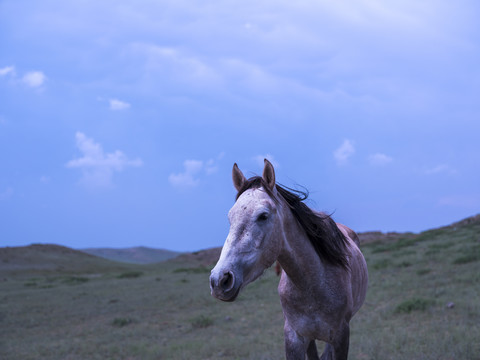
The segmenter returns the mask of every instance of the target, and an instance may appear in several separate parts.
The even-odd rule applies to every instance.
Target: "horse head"
[[[234,301],[243,287],[257,279],[264,271],[274,263],[280,253],[282,233],[281,218],[282,217],[281,204],[277,197],[274,168],[266,158],[262,177],[255,177],[247,180],[236,164],[234,164],[232,174],[233,182],[238,193],[236,202],[229,212],[230,229],[217,264],[211,272],[210,281],[211,292],[213,296],[223,301]]]

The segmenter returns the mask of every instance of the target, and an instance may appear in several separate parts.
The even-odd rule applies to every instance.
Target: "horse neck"
[[[304,285],[309,286],[310,282],[309,279],[318,278],[320,274],[324,273],[325,269],[324,265],[321,261],[309,239],[306,233],[294,216],[286,204],[283,207],[283,244],[278,259],[279,262],[290,280],[298,286]]]

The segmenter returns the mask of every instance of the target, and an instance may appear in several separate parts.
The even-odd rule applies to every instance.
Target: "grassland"
[[[263,277],[247,287],[235,303],[222,303],[213,299],[209,293],[208,280],[210,265],[190,258],[188,262],[182,259],[154,265],[103,265],[97,268],[91,262],[86,269],[77,264],[73,273],[66,268],[28,271],[4,271],[0,273],[0,359],[277,359],[283,359],[283,319],[276,289],[278,279],[272,270],[268,270]],[[394,240],[375,240],[362,246],[370,270],[370,284],[366,303],[351,323],[350,359],[480,359],[480,221],[471,221],[457,225],[429,231],[417,235],[407,234]]]
[[[95,256],[115,261],[139,264],[148,264],[161,262],[178,256],[181,253],[162,249],[158,249],[139,246],[140,247],[122,248],[93,248],[81,249],[81,251]]]

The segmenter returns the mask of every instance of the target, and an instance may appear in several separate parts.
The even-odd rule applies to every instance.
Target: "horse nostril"
[[[234,284],[234,277],[232,272],[227,272],[229,273],[225,273],[220,282],[220,286],[223,291],[226,292],[232,289],[232,288]]]

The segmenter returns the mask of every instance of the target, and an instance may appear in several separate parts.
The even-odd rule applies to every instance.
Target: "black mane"
[[[348,268],[348,263],[346,255],[347,240],[336,224],[330,216],[324,213],[318,213],[309,208],[303,201],[307,199],[308,195],[308,191],[299,191],[276,184],[276,188],[279,195],[285,200],[293,214],[306,233],[310,241],[318,255],[321,259],[333,265],[340,266],[344,268]],[[255,176],[245,181],[244,185],[237,194],[236,199],[238,199],[242,193],[249,189],[263,187],[269,196],[276,201],[277,200],[261,176]]]

